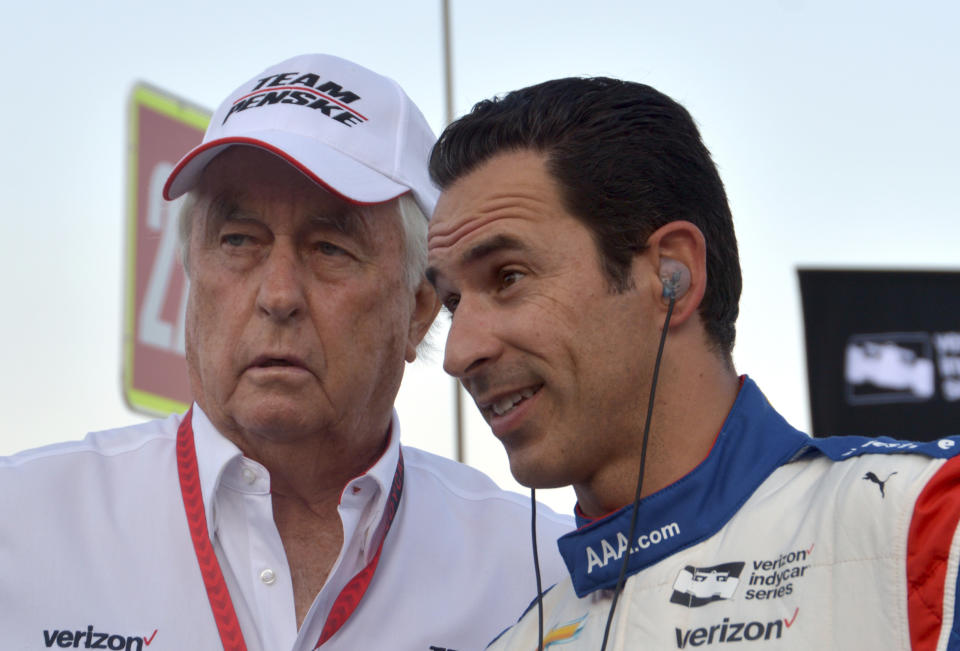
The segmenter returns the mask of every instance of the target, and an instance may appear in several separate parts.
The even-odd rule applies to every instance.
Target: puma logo
[[[878,485],[882,498],[886,497],[885,496],[884,487],[887,482],[893,475],[898,473],[895,471],[889,474],[886,479],[881,481],[873,471],[869,471],[861,478],[864,480],[870,481]]]

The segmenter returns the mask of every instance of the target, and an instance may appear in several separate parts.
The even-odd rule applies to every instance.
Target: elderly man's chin
[[[309,383],[267,382],[243,378],[230,394],[218,400],[212,396],[198,402],[218,430],[243,448],[243,441],[252,437],[277,442],[295,442],[302,439],[316,437],[318,433],[328,429],[338,418],[323,392]]]
[[[254,437],[278,443],[288,442],[293,444],[299,440],[316,438],[319,433],[329,430],[331,422],[337,419],[328,407],[322,408],[317,397],[307,402],[303,398],[274,392],[263,395],[245,397],[241,395],[224,405],[224,414],[233,426],[228,429],[245,438]]]

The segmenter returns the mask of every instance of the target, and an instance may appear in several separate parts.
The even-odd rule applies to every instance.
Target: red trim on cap
[[[233,105],[250,97],[277,90],[297,90],[311,93],[328,100],[361,118],[365,121],[370,120],[351,107],[338,101],[334,98],[328,95],[319,92],[309,87],[301,86],[278,86],[267,89],[261,89],[243,96],[234,101]]]
[[[354,199],[345,195],[324,181],[303,164],[280,148],[257,139],[246,137],[229,137],[219,139],[200,145],[184,157],[176,166],[168,178],[163,189],[163,196],[167,201],[172,200],[169,194],[170,188],[183,169],[199,155],[215,147],[234,145],[240,145],[253,146],[269,152],[283,159],[288,163],[310,179],[337,197],[351,204],[365,206],[376,205],[390,201],[413,190],[408,189],[381,201],[362,201]]]
[[[927,483],[915,504],[907,541],[907,569],[908,614],[911,648],[920,651],[936,649],[944,617],[943,613],[946,575],[951,547],[960,517],[960,457],[954,457],[946,462]]]

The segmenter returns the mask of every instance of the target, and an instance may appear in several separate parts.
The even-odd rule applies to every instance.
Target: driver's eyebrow
[[[525,243],[513,236],[504,234],[497,234],[479,242],[462,254],[459,260],[460,266],[466,266],[472,264],[501,251],[523,251],[529,249]],[[432,285],[436,286],[436,281],[439,271],[434,266],[429,266],[426,270],[425,274],[428,280]]]

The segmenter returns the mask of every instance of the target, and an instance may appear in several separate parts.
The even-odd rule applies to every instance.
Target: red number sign
[[[129,131],[126,261],[126,279],[123,382],[125,399],[134,410],[161,415],[185,410],[192,401],[184,356],[184,319],[188,285],[179,257],[177,218],[180,201],[168,202],[162,198],[162,189],[167,176],[181,156],[201,141],[211,113],[145,84],[137,84],[131,94],[128,119]]]

